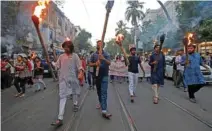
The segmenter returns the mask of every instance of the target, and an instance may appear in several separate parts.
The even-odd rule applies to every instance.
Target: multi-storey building
[[[47,16],[43,25],[47,25],[48,26],[43,26],[42,30],[43,29],[44,30],[43,33],[46,39],[46,43],[49,44],[53,44],[59,46],[67,37],[72,40],[75,38],[76,31],[74,25],[70,21],[64,14],[57,6],[54,2],[50,2],[49,6],[48,7]]]

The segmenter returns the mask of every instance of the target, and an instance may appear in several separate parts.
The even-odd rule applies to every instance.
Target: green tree
[[[212,19],[208,19],[203,21],[200,23],[199,29],[198,27],[197,32],[200,36],[200,39],[206,41],[211,41],[212,39]]]
[[[3,36],[9,33],[10,33],[11,30],[10,29],[14,28],[16,24],[16,19],[17,15],[19,12],[20,5],[21,1],[1,1],[1,35]]]
[[[115,39],[111,39],[110,41],[106,42],[106,46],[104,50],[108,52],[111,56],[115,56],[118,52],[117,52],[119,47],[115,44]]]
[[[192,30],[192,23],[191,23],[193,19],[199,15],[199,11],[195,9],[196,5],[200,2],[198,1],[181,1],[181,4],[179,4],[176,6],[177,16],[179,22],[179,26],[180,28],[183,32],[184,33]]]
[[[91,33],[87,32],[84,28],[78,35],[75,39],[74,42],[76,49],[76,51],[86,50],[90,50],[91,46],[92,48],[90,41],[89,43],[89,39],[92,37]]]
[[[135,27],[139,26],[138,25],[138,21],[143,19],[145,16],[144,12],[142,10],[144,6],[143,7],[144,2],[140,2],[137,0],[135,1],[130,1],[126,2],[128,3],[128,6],[125,13],[125,17],[127,21],[131,21],[131,24]]]

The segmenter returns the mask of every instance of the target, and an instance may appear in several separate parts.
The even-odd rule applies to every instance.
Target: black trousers
[[[25,90],[26,78],[24,78],[16,77],[14,81],[14,86],[15,86],[17,91],[19,92],[17,93],[25,93]]]
[[[27,78],[27,84],[29,85],[33,85],[34,83],[32,77],[32,76],[28,77]]]
[[[197,84],[193,85],[188,85],[188,92],[189,98],[195,98],[195,95],[194,94],[201,89],[204,85],[205,84]]]
[[[9,73],[6,71],[1,71],[1,89],[4,89],[9,87]]]

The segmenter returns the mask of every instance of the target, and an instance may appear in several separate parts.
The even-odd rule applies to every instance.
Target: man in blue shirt
[[[207,66],[204,64],[200,55],[200,54],[195,52],[195,45],[190,44],[187,48],[188,48],[188,61],[186,61],[186,56],[184,56],[182,60],[182,64],[185,64],[184,75],[184,80],[185,84],[188,88],[188,90],[189,100],[194,103],[196,103],[195,95],[193,95],[205,85],[205,81],[202,73],[200,69],[200,65],[201,65],[207,69],[208,70],[209,70]]]
[[[111,114],[107,112],[107,98],[108,80],[108,75],[110,62],[110,58],[108,53],[103,50],[101,55],[100,53],[99,55],[100,47],[101,45],[104,49],[104,41],[103,43],[100,39],[98,42],[97,40],[97,51],[92,54],[89,65],[90,66],[94,67],[94,74],[96,74],[96,67],[100,67],[99,70],[98,76],[96,76],[96,83],[97,93],[99,101],[99,105],[97,105],[97,108],[102,110],[102,116],[109,119],[112,115]]]

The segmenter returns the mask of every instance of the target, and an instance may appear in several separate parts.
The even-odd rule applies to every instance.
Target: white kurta
[[[69,56],[66,54],[64,54],[60,55],[56,63],[56,66],[59,70],[58,74],[59,76],[59,94],[61,98],[67,97],[68,95],[73,94],[80,94],[80,89],[78,77],[78,70],[82,69],[81,61],[80,60],[77,54],[73,53],[73,54]]]

